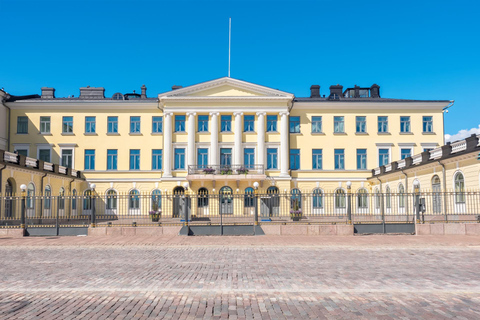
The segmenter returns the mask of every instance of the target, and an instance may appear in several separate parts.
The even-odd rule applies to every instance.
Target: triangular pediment
[[[268,97],[285,98],[293,98],[292,94],[263,86],[231,78],[226,77],[218,79],[170,91],[159,95],[160,100],[166,99],[185,98],[201,98],[225,98],[229,97],[234,98],[264,98]]]

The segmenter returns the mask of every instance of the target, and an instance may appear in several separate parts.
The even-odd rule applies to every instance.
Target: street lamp
[[[347,189],[347,223],[350,224],[352,223],[351,197],[351,187],[352,183],[351,181],[347,181],[346,183]]]

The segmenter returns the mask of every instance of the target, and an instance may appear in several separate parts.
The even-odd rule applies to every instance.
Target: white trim
[[[31,156],[30,155],[30,143],[13,143],[14,150],[27,150],[27,157]]]
[[[394,146],[394,144],[392,143],[376,143],[376,146],[381,148],[385,148]]]
[[[37,146],[37,159],[41,158],[39,156],[40,150],[49,150],[49,161],[47,162],[53,162],[52,157],[52,148],[53,144],[36,144]]]
[[[434,149],[438,147],[438,143],[422,143],[420,144],[422,148],[430,148]]]
[[[402,153],[402,149],[409,149],[410,151],[410,156],[413,156],[414,154],[414,149],[413,145],[409,144],[407,144],[404,146],[400,146],[400,143],[399,145],[399,149],[398,147],[399,155],[398,159],[401,160],[403,159],[401,159]],[[392,161],[391,161],[392,159],[390,159],[390,162],[391,160],[390,165]]]
[[[399,147],[403,147],[405,148],[409,147],[412,148],[416,146],[416,144],[414,143],[399,143],[397,144]]]
[[[392,160],[392,148],[393,144],[377,144],[377,155],[376,160],[379,161],[379,150],[382,149],[388,149],[388,161],[386,165],[391,164]],[[377,164],[379,167],[384,165],[377,162]]]
[[[66,147],[60,146],[60,160],[59,162],[62,166],[63,150],[72,150],[72,169],[76,168],[75,167],[75,148],[73,147]]]

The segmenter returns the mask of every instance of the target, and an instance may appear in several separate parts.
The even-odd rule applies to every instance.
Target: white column
[[[280,176],[289,176],[288,172],[289,164],[288,154],[289,152],[289,143],[288,139],[289,135],[288,118],[288,112],[281,112],[279,114],[281,118],[281,123],[280,127],[281,129],[280,134],[281,132],[280,149],[280,167],[281,169]]]
[[[242,117],[243,113],[241,112],[234,112],[233,114],[235,118],[234,139],[234,160],[233,164],[236,165],[241,165],[242,163],[242,137],[243,133],[242,122]]]
[[[218,165],[218,134],[219,130],[218,123],[218,119],[219,113],[217,112],[212,112],[210,113],[211,119],[211,124],[210,128],[211,134],[210,157],[210,165],[214,166]]]
[[[266,168],[265,161],[265,117],[266,113],[264,112],[257,112],[257,124],[258,122],[257,129],[257,164],[262,165],[263,165],[264,169]]]
[[[191,166],[195,165],[195,133],[196,135],[195,126],[195,117],[196,113],[194,112],[190,112],[186,114],[188,119],[188,128],[187,135],[188,133],[187,142],[187,171],[189,166]]]
[[[164,165],[163,170],[163,177],[172,177],[172,117],[173,113],[164,113],[164,135],[163,158]]]

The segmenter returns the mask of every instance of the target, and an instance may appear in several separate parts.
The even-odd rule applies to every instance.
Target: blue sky
[[[49,1],[0,0],[2,40],[0,50],[0,86],[10,93],[18,95],[39,93],[42,86],[55,87],[57,97],[79,94],[79,86],[105,86],[107,97],[116,92],[139,91],[142,84],[147,85],[149,97],[168,90],[173,85],[190,85],[227,75],[228,53],[228,18],[232,16],[232,77],[286,91],[299,96],[308,96],[310,84],[320,84],[322,94],[327,94],[329,86],[333,84],[369,86],[374,83],[381,85],[381,97],[421,99],[455,99],[455,104],[446,116],[446,133],[454,134],[463,129],[479,128],[478,92],[480,87],[479,38],[480,25],[478,21],[479,1],[268,1],[125,1],[117,0],[75,1],[71,0]]]

